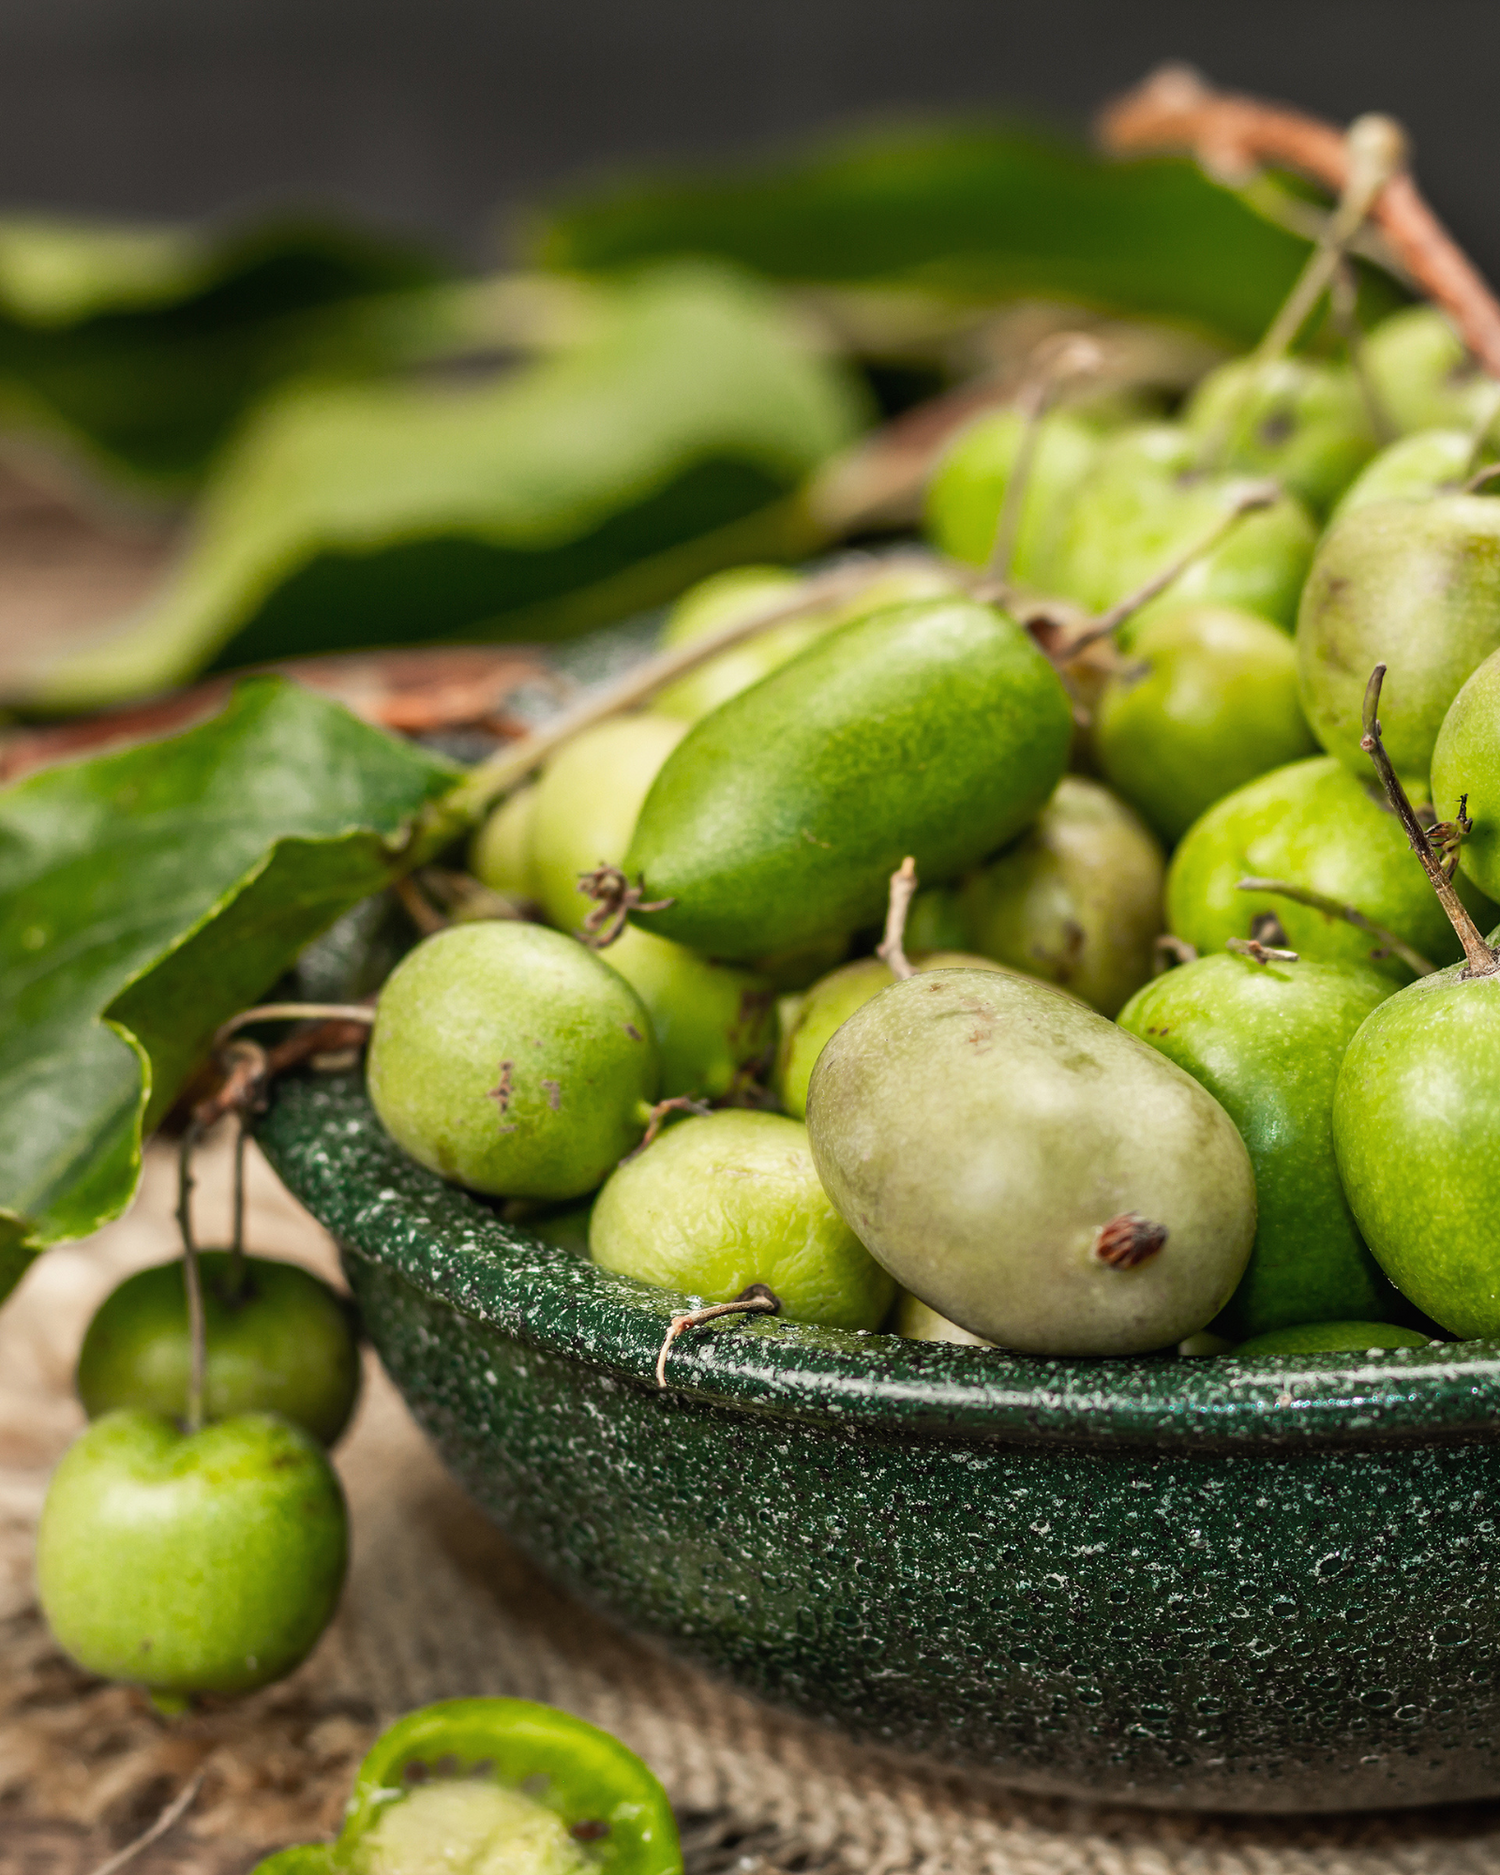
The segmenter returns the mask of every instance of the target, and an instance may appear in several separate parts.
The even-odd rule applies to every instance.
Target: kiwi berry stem
[[[898,567],[939,565],[934,555],[912,552],[839,566],[805,580],[796,598],[754,612],[704,636],[643,661],[615,683],[579,701],[550,724],[508,745],[472,768],[462,782],[419,817],[401,857],[401,870],[407,870],[431,858],[481,818],[496,800],[520,784],[553,753],[584,730],[647,701],[658,690],[729,649],[783,623],[852,597]]]
[[[1309,888],[1279,879],[1247,877],[1238,881],[1237,890],[1282,897],[1344,921],[1376,938],[1380,948],[1394,954],[1418,976],[1433,974],[1435,966],[1393,932],[1375,922],[1357,908]]]
[[[1357,235],[1387,184],[1407,166],[1408,140],[1402,127],[1389,117],[1369,113],[1355,120],[1346,133],[1347,169],[1337,205],[1325,225],[1323,234],[1253,353],[1258,362],[1268,362],[1283,355],[1294,342],[1323,293],[1329,289],[1352,239]]]
[[[751,1283],[736,1299],[673,1316],[657,1357],[655,1372],[659,1388],[666,1389],[666,1362],[674,1341],[687,1330],[728,1315],[748,1313],[779,1314],[781,1301],[766,1284]]]
[[[406,874],[396,879],[393,889],[402,907],[422,936],[431,936],[447,928],[450,920],[434,907],[423,888],[412,874]]]
[[[1397,439],[1398,429],[1386,408],[1368,368],[1363,333],[1358,321],[1358,279],[1346,250],[1340,258],[1329,289],[1329,306],[1334,326],[1344,343],[1350,368],[1374,436],[1382,447]]]
[[[620,1163],[625,1163],[641,1154],[658,1138],[669,1115],[678,1112],[703,1117],[712,1113],[714,1109],[707,1101],[687,1095],[679,1095],[666,1098],[648,1106],[643,1105],[638,1111],[645,1121],[645,1129],[640,1141]]]
[[[119,1875],[137,1856],[168,1833],[192,1806],[204,1782],[206,1770],[200,1769],[165,1807],[155,1819],[143,1832],[110,1856],[93,1870],[93,1875]]]
[[[1361,229],[1380,190],[1405,164],[1407,146],[1404,131],[1389,118],[1373,115],[1358,118],[1346,133],[1347,171],[1336,207],[1326,220],[1309,257],[1251,355],[1252,366],[1267,365],[1286,355],[1325,292],[1337,299],[1336,283],[1349,245]],[[1234,433],[1248,420],[1255,389],[1254,370],[1205,439],[1199,454],[1200,467],[1216,467],[1223,461]]]
[[[1199,559],[1214,549],[1246,515],[1269,507],[1282,496],[1280,486],[1273,481],[1260,481],[1242,488],[1225,514],[1194,544],[1138,588],[1096,618],[1087,630],[1058,647],[1062,660],[1069,661],[1092,644],[1114,633],[1132,616],[1172,584]]]
[[[1294,963],[1300,961],[1300,954],[1289,948],[1267,943],[1257,936],[1246,938],[1232,937],[1226,940],[1226,948],[1234,953],[1248,957],[1258,964],[1264,965],[1274,962]]]
[[[216,1051],[239,1030],[253,1023],[288,1020],[337,1021],[373,1025],[376,1012],[373,1003],[354,1004],[278,1002],[251,1007],[228,1019],[215,1034],[213,1045]]]
[[[192,1158],[204,1131],[195,1118],[185,1130],[179,1152],[179,1188],[177,1216],[183,1251],[183,1266],[190,1348],[190,1364],[186,1403],[185,1424],[188,1434],[197,1434],[203,1427],[206,1366],[206,1332],[200,1270],[191,1217],[191,1196],[195,1182],[192,1173]]]
[[[1014,403],[1023,420],[1018,450],[1004,492],[987,570],[990,579],[1004,591],[1008,587],[1019,531],[1021,515],[1040,440],[1042,424],[1067,378],[1098,373],[1104,362],[1104,352],[1097,341],[1085,333],[1065,332],[1046,339],[1033,351],[1027,376]]]
[[[227,1295],[230,1302],[238,1301],[244,1288],[246,1269],[244,1244],[245,1194],[245,1164],[249,1130],[249,1115],[246,1104],[238,1107],[233,1159],[232,1224],[229,1268],[227,1274]]]
[[[914,859],[908,855],[897,870],[891,875],[884,935],[874,954],[888,965],[897,980],[911,977],[915,972],[904,952],[904,932],[911,902],[919,884]]]
[[[1175,967],[1197,961],[1200,953],[1194,945],[1170,933],[1162,933],[1154,940],[1152,957],[1153,967],[1153,976],[1160,976]]]
[[[578,890],[593,902],[581,922],[586,946],[597,951],[605,949],[622,935],[632,910],[649,912],[667,909],[677,902],[672,898],[646,901],[641,876],[632,884],[621,868],[602,861],[593,871],[579,876]]]
[[[1411,847],[1425,871],[1464,950],[1466,961],[1464,976],[1486,976],[1500,972],[1500,955],[1488,945],[1456,892],[1389,759],[1382,740],[1378,714],[1379,699],[1387,666],[1376,664],[1366,689],[1363,707],[1363,733],[1360,746],[1372,759],[1392,809],[1401,821]]]

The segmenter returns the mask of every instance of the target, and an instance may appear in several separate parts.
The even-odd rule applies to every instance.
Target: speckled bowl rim
[[[911,1434],[1014,1443],[1265,1451],[1500,1439],[1500,1341],[1476,1341],[1362,1354],[1327,1353],[1247,1358],[1061,1360],[822,1328],[762,1317],[728,1319],[676,1341],[667,1371],[672,1391],[721,1406],[844,1429],[858,1436]],[[353,1257],[369,1260],[499,1335],[656,1391],[655,1362],[671,1315],[698,1300],[619,1277],[502,1221],[487,1204],[411,1162],[383,1132],[356,1076],[311,1076],[284,1081],[259,1127],[260,1144],[290,1189]]]

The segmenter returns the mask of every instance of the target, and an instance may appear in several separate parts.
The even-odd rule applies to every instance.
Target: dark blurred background
[[[1268,0],[1237,6],[1187,0],[666,0],[17,0],[0,0],[0,200],[13,206],[160,217],[192,216],[286,198],[358,209],[399,227],[435,234],[467,258],[493,255],[508,210],[559,183],[613,168],[779,145],[826,126],[958,107],[1011,107],[1082,127],[1097,104],[1167,57],[1191,60],[1217,82],[1290,99],[1340,120],[1375,107],[1401,116],[1415,136],[1419,173],[1430,195],[1492,277],[1500,277],[1500,216],[1496,213],[1495,74],[1500,62],[1500,6],[1484,0]]]

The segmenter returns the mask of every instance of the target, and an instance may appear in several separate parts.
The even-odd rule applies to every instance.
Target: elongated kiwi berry
[[[666,759],[642,807],[623,870],[661,910],[633,913],[635,923],[711,955],[749,960],[851,929],[880,916],[891,872],[910,854],[924,882],[937,885],[1000,846],[1032,820],[1062,773],[1072,733],[1071,708],[1056,673],[1020,626],[993,607],[957,598],[893,606],[829,634],[780,669],[700,721]]]
[[[1183,1071],[1071,997],[1017,975],[959,969],[915,975],[887,988],[856,1011],[822,1049],[808,1091],[808,1132],[819,1175],[843,1217],[902,1286],[951,1322],[1003,1346],[1041,1354],[1128,1354],[1171,1345],[1206,1326],[1228,1300],[1246,1267],[1255,1230],[1255,1182],[1246,1149],[1224,1108]]]

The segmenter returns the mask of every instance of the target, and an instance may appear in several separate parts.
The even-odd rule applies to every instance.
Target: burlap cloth
[[[353,1513],[353,1564],[340,1616],[312,1658],[286,1684],[167,1725],[135,1693],[89,1679],[53,1648],[31,1596],[30,1542],[49,1467],[82,1420],[70,1392],[71,1368],[87,1314],[125,1271],[173,1253],[174,1164],[154,1150],[133,1212],[89,1242],[44,1257],[0,1316],[0,1864],[6,1875],[82,1875],[145,1827],[198,1771],[203,1782],[187,1818],[131,1866],[142,1875],[242,1875],[266,1849],[332,1832],[358,1758],[381,1723],[428,1700],[464,1694],[511,1694],[555,1703],[619,1734],[661,1775],[683,1819],[690,1875],[828,1871],[830,1875],[1301,1875],[1475,1875],[1500,1868],[1500,1806],[1315,1821],[1221,1819],[1087,1807],[1010,1794],[892,1764],[818,1729],[764,1711],[631,1641],[548,1585],[480,1516],[453,1485],[373,1363],[356,1425],[338,1454]],[[251,1247],[333,1269],[332,1247],[259,1161],[251,1177]],[[227,1142],[203,1155],[201,1234],[221,1241],[227,1218]]]

